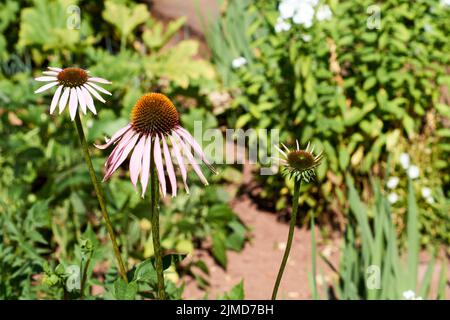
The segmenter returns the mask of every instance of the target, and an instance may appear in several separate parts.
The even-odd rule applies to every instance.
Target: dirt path
[[[282,257],[288,232],[288,224],[278,222],[274,214],[257,210],[251,200],[244,199],[233,204],[234,210],[250,229],[251,241],[247,243],[242,252],[228,252],[229,261],[227,271],[218,266],[210,256],[202,251],[198,253],[205,261],[210,269],[210,288],[206,291],[211,299],[228,290],[244,279],[245,299],[270,299],[274,283]],[[278,295],[279,299],[310,299],[311,295],[308,283],[308,274],[311,270],[311,233],[306,230],[297,228],[295,234],[290,257],[288,261]],[[205,292],[199,289],[194,280],[190,279],[186,283],[186,287],[184,295],[185,299],[200,299],[204,296]],[[331,273],[329,267],[318,261],[318,271],[323,270],[325,278],[330,277]],[[336,253],[335,245],[325,247],[331,254],[331,260],[336,261],[338,257]]]

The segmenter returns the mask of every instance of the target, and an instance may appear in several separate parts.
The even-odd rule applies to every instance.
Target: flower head
[[[401,166],[405,169],[405,170],[409,168],[410,163],[410,159],[409,154],[406,153],[402,153],[399,158]]]
[[[322,151],[318,155],[314,155],[314,148],[309,142],[305,150],[300,149],[298,141],[296,141],[297,149],[290,151],[283,143],[282,145],[286,151],[281,150],[279,147],[275,146],[284,158],[278,159],[284,167],[286,174],[297,179],[301,179],[308,182],[314,177],[315,173],[315,168],[320,164],[323,157]]]
[[[419,168],[417,166],[413,165],[411,165],[408,169],[407,171],[409,178],[414,179],[418,178],[419,176]]]
[[[178,111],[169,98],[159,93],[149,93],[142,96],[136,103],[131,112],[131,123],[117,131],[104,145],[96,145],[97,148],[104,149],[112,144],[116,145],[105,164],[106,170],[104,181],[108,179],[114,173],[131,153],[129,167],[131,183],[136,187],[139,176],[142,188],[142,197],[144,196],[149,179],[151,161],[155,164],[161,191],[164,196],[166,195],[166,181],[165,174],[167,173],[171,187],[172,196],[176,196],[177,192],[176,170],[175,164],[179,167],[186,192],[190,193],[187,183],[187,169],[184,162],[183,156],[185,156],[197,175],[204,184],[209,185],[194,157],[196,155],[209,167],[212,172],[217,173],[206,158],[201,148],[189,132],[180,125]]]
[[[398,200],[398,196],[396,192],[392,192],[390,193],[389,193],[388,197],[388,201],[392,204],[396,203]]]
[[[392,177],[390,177],[387,182],[387,186],[389,189],[393,189],[396,188],[399,182],[399,178],[394,176]]]
[[[96,114],[96,110],[92,96],[103,103],[106,103],[97,91],[110,95],[112,94],[95,83],[110,84],[111,82],[102,78],[95,77],[91,77],[88,71],[78,68],[73,67],[62,69],[61,68],[49,67],[49,71],[44,71],[42,76],[35,79],[36,81],[49,82],[35,91],[35,93],[40,93],[53,87],[58,86],[51,102],[50,109],[50,114],[52,114],[59,103],[59,113],[62,113],[68,102],[70,115],[71,119],[74,120],[79,105],[83,113],[86,114],[88,108],[92,113]]]
[[[246,58],[243,57],[239,57],[232,60],[232,67],[235,69],[237,69],[246,64],[247,62]]]

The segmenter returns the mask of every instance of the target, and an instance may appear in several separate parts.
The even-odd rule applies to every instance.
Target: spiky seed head
[[[147,93],[138,100],[132,110],[131,115],[131,124],[136,131],[145,134],[169,134],[179,123],[179,115],[177,109],[168,97],[159,93]]]

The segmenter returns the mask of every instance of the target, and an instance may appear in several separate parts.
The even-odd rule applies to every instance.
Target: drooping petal
[[[287,154],[277,146],[275,145],[274,144],[275,149],[280,152],[280,153],[286,157],[287,157]]]
[[[128,142],[136,133],[134,130],[129,130],[128,132],[124,134],[117,145],[113,150],[107,160],[105,164],[106,168],[110,168],[113,163],[119,158],[121,153],[126,146]]]
[[[159,139],[159,135],[155,135],[154,148],[154,160],[157,171],[159,183],[160,183],[162,193],[165,198],[166,195],[166,187],[164,171],[162,159],[161,154],[161,148]]]
[[[85,100],[89,109],[93,114],[97,114],[94,104],[92,96],[90,94],[86,88],[82,87],[81,88],[81,89],[85,97]]]
[[[208,183],[199,166],[194,159],[192,154],[191,154],[189,149],[175,131],[173,131],[173,135],[177,138],[181,146],[184,151],[184,153],[187,157],[194,170],[199,177],[202,182],[206,185],[208,185]]]
[[[181,172],[182,177],[184,185],[186,191],[189,195],[189,188],[187,184],[187,172],[180,149],[175,139],[172,135],[169,135],[169,138],[172,144],[172,148],[175,154],[176,159]]]
[[[77,112],[78,99],[77,98],[77,92],[75,88],[71,88],[70,98],[69,103],[69,109],[71,121],[72,119],[73,121]]]
[[[68,99],[70,91],[70,88],[68,87],[66,87],[59,102],[59,113],[62,113],[67,104]]]
[[[177,186],[175,172],[172,162],[170,153],[166,141],[164,137],[163,136],[161,140],[162,140],[164,155],[166,167],[171,185],[172,193],[172,197],[175,197],[177,193]]]
[[[47,90],[52,87],[58,85],[58,82],[51,82],[53,83],[45,84],[47,85],[42,86],[35,91],[34,93],[40,93]]]
[[[99,91],[108,95],[113,95],[110,92],[103,88],[99,86],[94,83],[92,83],[88,81],[88,84],[94,88],[95,89]]]
[[[86,82],[83,86],[97,99],[103,103],[107,102],[98,94],[96,90],[87,83]]]
[[[53,114],[54,111],[60,98],[63,86],[62,85],[58,87],[52,99],[52,100],[50,108],[50,114]]]
[[[136,185],[138,180],[139,174],[141,170],[142,162],[142,158],[145,144],[146,138],[145,136],[142,136],[136,146],[131,156],[129,165],[130,177],[131,181],[135,188],[136,190]]]
[[[57,77],[53,76],[43,76],[35,78],[36,81],[46,82],[53,81],[57,81]]]
[[[97,77],[90,77],[89,76],[88,81],[94,82],[107,84],[111,84],[111,82],[105,79]]]
[[[128,155],[135,145],[137,141],[140,136],[140,134],[136,134],[129,140],[121,152],[118,156],[116,160],[111,166],[105,175],[105,179],[107,179],[111,176],[113,172],[115,172],[118,167],[124,162]]]
[[[106,144],[100,145],[94,144],[95,146],[96,147],[100,149],[105,149],[108,147],[118,139],[124,135],[131,127],[131,124],[128,124],[128,125],[120,129],[115,133],[113,135],[107,142]]]
[[[152,151],[151,144],[151,135],[148,135],[146,141],[144,148],[143,154],[142,165],[141,178],[142,192],[141,197],[144,198],[144,195],[146,191],[148,183],[150,170],[151,152]]]
[[[86,114],[86,101],[83,93],[80,87],[76,87],[76,90],[78,99],[81,109],[84,114]]]
[[[189,145],[191,145],[195,152],[208,167],[213,173],[217,174],[217,172],[215,169],[206,158],[205,154],[204,154],[202,149],[195,139],[192,136],[188,131],[181,127],[178,127],[176,130],[178,134],[182,136],[186,141]]]

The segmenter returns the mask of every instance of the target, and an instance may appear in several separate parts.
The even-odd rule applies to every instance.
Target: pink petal
[[[78,102],[77,97],[77,93],[75,88],[71,88],[71,91],[69,103],[69,109],[71,120],[74,120],[75,116],[77,112],[77,108]]]
[[[83,87],[81,87],[81,89],[84,95],[87,106],[91,111],[93,114],[97,114],[92,97],[91,96],[87,89]]]
[[[70,88],[68,87],[66,87],[59,102],[59,113],[61,114],[65,107],[66,107],[70,91]]]
[[[143,153],[142,165],[141,178],[142,192],[141,197],[143,198],[147,188],[149,177],[150,170],[151,148],[151,135],[148,135],[147,138],[144,148]]]
[[[137,133],[133,130],[131,130],[126,133],[123,136],[108,158],[106,163],[105,164],[107,171],[109,167],[110,169],[111,164],[115,162],[118,158],[123,150],[126,146],[128,142],[133,136],[133,135]]]
[[[177,192],[177,186],[175,173],[172,162],[170,153],[166,141],[164,137],[162,137],[163,148],[165,161],[166,167],[171,185],[172,191],[172,197],[175,197]]]
[[[174,138],[170,135],[169,134],[169,138],[172,144],[172,148],[175,154],[176,159],[181,172],[182,177],[186,192],[189,194],[189,188],[187,184],[187,172],[179,147]]]
[[[131,181],[135,188],[136,188],[136,186],[141,168],[142,162],[142,157],[144,149],[146,138],[144,135],[143,137],[141,137],[134,150],[131,157],[129,166],[130,176]]]
[[[88,81],[88,84],[91,86],[95,89],[99,91],[108,95],[113,95],[110,92],[99,86],[94,83],[92,83]]]
[[[56,76],[43,76],[35,78],[36,81],[45,82],[53,81],[57,81],[58,80]]]
[[[174,136],[178,138],[178,140],[184,151],[184,152],[193,168],[196,173],[199,177],[202,182],[206,185],[208,185],[208,183],[199,166],[196,162],[187,146],[185,144],[175,131],[173,131]]]
[[[58,101],[60,97],[63,86],[62,85],[58,87],[52,99],[51,105],[50,108],[50,114],[54,114],[53,113],[57,105]]]
[[[47,84],[43,86],[42,86],[35,91],[34,93],[40,93],[49,89],[50,88],[59,84],[58,82],[53,82],[48,84]]]
[[[186,140],[188,144],[192,146],[195,152],[208,167],[213,173],[217,174],[217,172],[215,169],[206,158],[201,147],[200,146],[195,140],[189,132],[182,127],[178,127],[176,130],[178,134],[179,134]]]
[[[94,144],[95,146],[96,147],[100,149],[105,149],[108,147],[118,139],[130,129],[131,125],[132,124],[128,124],[128,125],[120,129],[115,133],[113,135],[108,141],[106,144],[100,145]]]
[[[88,78],[88,81],[92,81],[94,82],[107,84],[111,84],[111,82],[105,79],[97,77],[92,77]]]
[[[125,160],[130,152],[134,147],[137,141],[140,136],[140,134],[136,134],[131,138],[123,149],[119,156],[118,155],[117,159],[107,172],[105,176],[106,179],[110,177],[116,170]]]
[[[86,101],[83,93],[80,87],[76,87],[76,90],[78,99],[81,109],[84,114],[86,114]]]
[[[159,135],[155,135],[154,150],[154,160],[157,171],[159,183],[160,183],[162,193],[165,198],[166,195],[166,187],[164,171],[162,159],[161,154],[161,148],[160,144]]]
[[[97,93],[95,89],[94,90],[91,86],[90,87],[88,83],[86,83],[83,85],[93,96],[94,94],[94,97],[103,103],[107,102]]]

